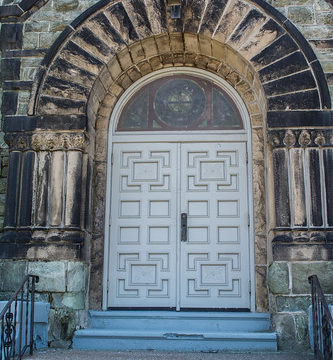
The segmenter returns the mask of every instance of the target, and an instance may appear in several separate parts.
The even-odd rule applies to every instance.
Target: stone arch
[[[255,204],[255,230],[257,253],[257,283],[262,296],[257,299],[257,309],[267,309],[267,289],[265,284],[267,260],[265,211],[264,120],[269,128],[323,126],[331,124],[331,112],[326,110],[331,108],[327,84],[319,62],[306,40],[286,18],[263,0],[230,0],[224,2],[213,0],[205,7],[198,0],[188,0],[184,6],[182,20],[172,20],[164,0],[101,0],[72,22],[59,37],[45,56],[35,84],[28,117],[11,122],[8,116],[4,122],[10,145],[13,174],[9,176],[9,198],[17,202],[7,217],[7,231],[3,240],[22,256],[34,258],[82,258],[83,237],[92,237],[91,288],[91,306],[99,308],[101,299],[101,281],[102,265],[104,197],[106,166],[106,130],[112,109],[120,95],[140,77],[158,69],[176,66],[193,66],[216,73],[231,84],[241,95],[251,115],[254,162]],[[52,198],[47,191],[57,197],[64,188],[48,178],[47,171],[57,174],[56,162],[59,157],[62,168],[68,172],[65,177],[75,176],[65,190],[70,194],[55,210],[53,218],[45,212]],[[90,206],[88,200],[77,190],[86,186],[89,194],[91,176],[94,190],[93,227],[89,227]],[[18,246],[17,230],[26,231],[26,248]],[[289,158],[285,149],[278,149],[276,161]],[[22,178],[31,183],[30,189],[20,189]],[[287,166],[275,167],[288,175]],[[69,247],[73,252],[57,251],[62,247]],[[91,151],[87,150],[87,129]],[[14,132],[23,130],[26,134],[18,136]],[[31,197],[33,187],[39,197]],[[36,214],[40,208],[43,216],[39,219]],[[38,177],[34,177],[34,166],[37,166]],[[282,195],[280,204],[288,204]],[[55,247],[52,254],[44,249]]]
[[[89,9],[67,27],[47,54],[43,62],[33,101],[32,114],[36,115],[59,114],[82,114],[86,113],[90,89],[99,86],[98,77],[105,72],[110,58],[123,51],[129,63],[124,65],[125,58],[121,60],[125,71],[129,64],[137,61],[134,44],[155,35],[159,53],[164,55],[161,62],[168,63],[168,52],[175,54],[184,52],[195,53],[195,44],[183,42],[190,47],[177,48],[176,42],[167,41],[166,33],[183,33],[196,34],[199,39],[208,38],[226,45],[243,56],[257,73],[267,98],[268,123],[274,125],[274,121],[280,116],[277,112],[330,109],[331,105],[326,81],[320,65],[310,46],[289,20],[268,4],[261,0],[254,1],[232,0],[218,6],[213,1],[208,7],[203,7],[195,1],[188,1],[184,7],[182,20],[171,20],[164,1],[149,1],[146,7],[142,1],[130,2],[125,0],[120,2],[108,1],[101,1]],[[205,56],[212,51],[211,45],[203,40],[199,44],[205,48]],[[292,122],[296,116],[288,113],[286,119]],[[148,52],[145,57],[153,56]],[[60,92],[66,96],[59,97]]]

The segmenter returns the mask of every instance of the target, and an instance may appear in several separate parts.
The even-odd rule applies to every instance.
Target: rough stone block
[[[296,332],[295,327],[294,317],[290,314],[273,314],[272,317],[272,325],[273,329],[277,332],[278,342],[278,346],[279,350],[287,350],[294,349],[295,345]]]
[[[47,292],[45,291],[54,292],[65,292],[66,290],[65,262],[60,262],[55,261],[53,262],[33,262],[29,263],[28,268],[29,273],[40,276],[40,281],[36,285],[36,290],[42,292]]]
[[[256,286],[256,310],[260,312],[264,312],[268,311],[268,299],[267,278],[267,270],[266,266],[256,266],[256,280],[255,278]]]
[[[48,48],[53,44],[56,39],[60,34],[60,32],[56,32],[52,33],[41,33],[39,37],[39,47],[42,48]]]
[[[156,46],[155,38],[153,37],[151,38],[143,39],[141,42],[145,54],[147,58],[149,58],[157,55],[158,53],[157,44]]]
[[[293,23],[298,24],[312,24],[314,21],[313,8],[302,6],[290,6],[288,9],[288,17]]]
[[[10,59],[2,59],[1,62],[1,79],[4,80],[19,80],[20,78],[20,73],[21,61],[22,60],[18,59],[8,58]]]
[[[307,311],[307,310],[311,303],[311,298],[308,296],[278,296],[276,299],[277,307],[277,311],[280,312],[294,312]]]
[[[53,3],[53,6],[56,11],[63,12],[74,10],[79,6],[79,1],[77,0],[58,0]]]
[[[23,43],[23,48],[26,49],[34,49],[38,48],[39,38],[38,33],[32,32],[28,32],[24,34]]]
[[[23,29],[23,24],[2,24],[1,28],[0,37],[0,49],[2,50],[15,49],[19,49],[22,47]]]
[[[25,261],[18,261],[2,260],[0,263],[0,288],[2,292],[14,292],[22,282],[26,274],[27,262]]]
[[[287,263],[283,263],[275,262],[270,265],[268,273],[268,285],[271,292],[275,294],[288,294],[289,292],[289,272]]]
[[[315,263],[296,263],[292,264],[292,284],[293,292],[297,294],[310,294],[310,285],[308,282],[308,277],[311,275],[317,275],[322,288],[324,293],[329,294],[333,294],[333,283],[332,279],[333,267],[333,262],[319,262]]]
[[[81,293],[65,293],[63,296],[63,298],[62,303],[67,307],[71,309],[78,310],[83,310],[85,307],[85,293],[79,292]]]
[[[68,264],[67,277],[67,291],[72,292],[86,291],[87,281],[87,265],[83,263],[79,262],[69,262]]]

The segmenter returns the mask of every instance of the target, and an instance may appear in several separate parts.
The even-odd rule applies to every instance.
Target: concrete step
[[[203,351],[277,351],[276,333],[269,332],[270,322],[270,314],[237,312],[197,312],[147,311],[89,311],[90,328],[76,331],[73,341],[73,348],[88,350],[146,350]]]
[[[91,350],[95,349],[102,350],[156,350],[181,351],[277,351],[276,333],[260,332],[244,332],[240,331],[234,332],[178,332],[144,331],[115,330],[99,329],[87,329],[76,331],[73,343],[73,348],[78,349]]]
[[[202,331],[215,332],[226,331],[230,332],[239,331],[248,332],[265,331],[269,330],[270,324],[270,314],[264,313],[236,312],[186,312],[182,311],[178,312],[168,311],[89,311],[90,328],[116,330],[124,330],[139,329],[143,331],[163,330],[165,332],[175,332],[191,330],[192,331]]]

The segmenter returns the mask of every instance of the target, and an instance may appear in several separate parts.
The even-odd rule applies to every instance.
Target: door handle
[[[187,242],[187,213],[181,213],[181,241],[183,242]]]

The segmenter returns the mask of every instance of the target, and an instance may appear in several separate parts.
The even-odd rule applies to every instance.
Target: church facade
[[[1,168],[3,185],[7,184],[0,247],[1,298],[6,300],[25,273],[38,274],[41,279],[37,286],[38,300],[51,303],[49,342],[51,346],[69,346],[75,329],[86,326],[88,310],[119,308],[187,310],[238,310],[270,313],[280,349],[307,349],[309,345],[307,329],[307,311],[311,302],[308,275],[317,274],[328,297],[333,291],[331,278],[333,270],[333,140],[331,103],[333,30],[332,5],[324,0],[306,2],[275,0],[271,4],[262,0],[187,0],[175,5],[163,0],[98,0],[24,0],[1,4],[0,11],[1,24],[2,122],[4,137]]]

